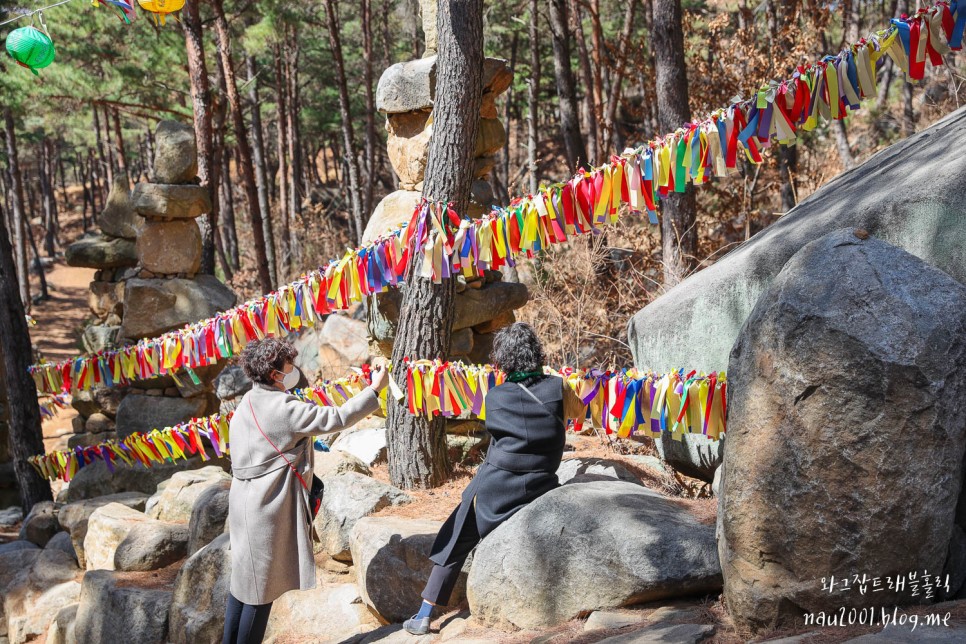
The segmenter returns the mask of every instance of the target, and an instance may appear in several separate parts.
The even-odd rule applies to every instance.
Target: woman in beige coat
[[[241,400],[230,422],[230,443],[233,479],[229,495],[229,526],[231,550],[231,574],[223,644],[258,643],[263,638],[272,602],[288,590],[315,588],[316,582],[308,492],[302,482],[311,485],[314,461],[313,436],[344,430],[379,409],[378,394],[388,382],[384,364],[374,365],[371,385],[339,407],[324,407],[304,402],[286,392],[298,383],[300,374],[292,362],[298,353],[291,344],[278,338],[267,338],[248,344],[241,356],[242,369],[255,385]]]

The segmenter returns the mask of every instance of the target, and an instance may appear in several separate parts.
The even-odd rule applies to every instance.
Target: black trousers
[[[226,610],[226,616],[222,644],[260,644],[264,637],[270,612],[272,607],[272,603],[260,605],[251,605],[242,603],[229,592]]]
[[[449,563],[443,566],[439,565],[434,565],[426,586],[422,594],[423,599],[435,605],[447,605],[453,590],[461,572],[462,567],[470,553],[481,540],[476,523],[475,507],[471,507],[451,554]]]

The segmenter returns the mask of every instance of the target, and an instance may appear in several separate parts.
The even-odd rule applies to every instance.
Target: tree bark
[[[100,121],[97,104],[93,102],[91,104],[93,116],[93,122],[97,152],[100,163],[101,170],[98,174],[101,179],[107,179],[99,187],[101,191],[102,202],[106,199],[105,188],[113,184],[113,171],[108,162],[105,152],[105,147],[102,136],[100,125]]]
[[[574,75],[571,67],[570,38],[568,27],[568,17],[567,0],[549,0],[549,9],[550,27],[553,50],[555,78],[559,103],[561,137],[564,141],[567,159],[568,169],[573,172],[578,166],[587,162],[587,155],[580,129]]]
[[[119,110],[115,107],[112,111],[115,140],[115,146],[117,158],[117,163],[119,171],[123,174],[128,174],[128,164],[124,144],[119,113]]]
[[[56,245],[58,229],[56,198],[51,170],[52,166],[51,152],[49,142],[45,135],[38,147],[38,173],[41,201],[42,219],[44,227],[44,251],[48,257],[53,258],[56,253]],[[37,261],[39,266],[40,259],[38,255]]]
[[[338,89],[345,161],[348,167],[350,199],[356,242],[361,244],[368,212],[364,219],[362,194],[360,182],[358,159],[356,151],[344,61],[342,51],[340,32],[335,0],[325,0],[330,45],[336,68],[336,78]]]
[[[223,214],[222,235],[225,252],[233,270],[239,270],[240,262],[233,197],[230,176],[230,155],[229,150],[225,149],[221,156],[220,181],[219,191],[221,204],[221,213]]]
[[[292,224],[302,211],[302,199],[308,193],[304,180],[304,170],[300,146],[300,124],[298,116],[301,108],[298,78],[298,68],[300,55],[295,28],[291,27],[290,45],[284,49],[285,75],[287,86],[287,144],[290,173],[290,183],[288,193],[290,204],[289,210]],[[300,261],[301,255],[297,237],[290,237],[291,255],[296,262]]]
[[[218,221],[217,179],[212,173],[215,166],[214,159],[212,121],[212,104],[211,91],[204,51],[203,29],[198,2],[187,2],[182,15],[182,24],[184,32],[194,119],[193,120],[198,160],[198,174],[200,185],[208,190],[213,209],[198,219],[202,237],[202,258],[200,272],[206,274],[214,274],[215,262],[215,250]],[[153,164],[153,139],[149,128],[148,133],[149,162]]]
[[[4,112],[7,159],[11,185],[11,202],[10,225],[16,269],[17,280],[22,306],[29,310],[31,301],[30,297],[29,268],[27,261],[25,232],[26,218],[26,212],[23,187],[23,178],[21,173],[14,120],[11,109],[7,107]]]
[[[210,3],[214,11],[216,29],[218,36],[218,51],[221,58],[229,106],[239,154],[240,165],[238,169],[245,189],[254,245],[255,258],[259,287],[264,292],[272,291],[271,276],[269,272],[262,218],[260,209],[249,141],[231,55],[231,44],[228,26],[223,7],[223,0],[214,0]]]
[[[366,220],[372,212],[374,195],[373,191],[376,174],[376,140],[375,117],[376,112],[373,83],[373,50],[372,27],[372,0],[362,0],[361,16],[363,44],[365,103],[366,107],[365,130],[365,160],[366,182],[363,194],[364,199],[362,209]]]
[[[287,150],[288,134],[287,121],[288,107],[287,86],[284,73],[282,55],[280,46],[276,45],[274,51],[274,62],[276,79],[277,127],[277,153],[279,160],[279,193],[278,206],[281,217],[281,241],[279,247],[279,273],[288,274],[291,264],[291,232],[292,214],[288,196],[290,179],[289,156]]]
[[[634,24],[638,0],[630,0],[626,10],[623,28],[617,48],[622,54],[617,56],[616,64],[604,116],[604,140],[608,140],[613,149],[615,154],[621,154],[623,146],[623,141],[616,125],[617,111],[621,101],[623,83],[628,55],[623,53],[629,51],[629,45]]]
[[[21,503],[26,514],[36,503],[53,500],[49,483],[27,462],[30,456],[44,454],[39,407],[37,403],[37,391],[32,377],[28,372],[28,367],[33,361],[31,342],[25,317],[26,313],[17,284],[12,247],[5,227],[0,225],[0,355],[2,359],[0,378],[5,389],[9,426],[9,443],[13,461],[14,473],[19,488]],[[7,118],[11,118],[8,109]]]
[[[579,4],[576,0],[572,0],[572,7],[573,28],[575,32],[581,73],[585,87],[584,100],[585,118],[584,129],[588,160],[591,164],[597,159],[600,152],[599,145],[598,111],[596,106],[595,93],[595,81],[583,26],[583,22]]]
[[[652,47],[655,54],[657,107],[659,128],[662,133],[673,132],[692,119],[688,99],[688,86],[683,39],[681,0],[654,0],[651,36]],[[664,284],[671,286],[683,280],[696,264],[697,240],[696,221],[696,203],[693,189],[689,187],[683,192],[670,194],[662,202],[662,239]]]
[[[437,94],[433,112],[434,128],[430,144],[423,196],[433,202],[452,203],[457,212],[465,214],[469,199],[473,165],[473,155],[478,128],[482,89],[483,47],[482,22],[482,0],[440,0],[438,8],[438,35]],[[421,262],[421,253],[412,253],[409,259],[410,278],[404,291],[392,359],[397,367],[391,376],[405,388],[405,359],[446,358],[449,348],[452,326],[456,279],[445,279],[439,285],[414,274]],[[438,486],[446,480],[449,470],[444,420],[441,416],[430,419],[408,414],[404,402],[397,401],[390,395],[388,407],[388,442],[390,474],[393,484],[405,488]]]
[[[530,194],[536,194],[539,184],[537,157],[538,131],[538,96],[541,74],[538,29],[538,0],[530,0],[530,14],[529,28],[530,50],[530,77],[527,81],[528,85],[528,142],[527,147],[528,157]],[[507,181],[510,179],[507,172]]]
[[[105,147],[108,166],[110,170],[109,178],[109,182],[106,188],[109,195],[110,188],[113,186],[113,181],[117,168],[115,142],[112,142],[112,122],[109,107],[106,103],[102,103],[103,111],[103,122]]]
[[[274,233],[271,216],[265,159],[265,149],[259,97],[259,85],[257,76],[255,58],[250,54],[246,54],[246,61],[247,81],[249,88],[249,100],[251,107],[252,144],[259,203],[263,216],[265,238],[273,290],[279,283],[278,269],[276,257]]]

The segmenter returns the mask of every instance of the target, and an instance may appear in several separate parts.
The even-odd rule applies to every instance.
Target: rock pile
[[[410,219],[421,194],[433,127],[432,109],[435,95],[437,57],[430,46],[425,58],[396,64],[387,69],[379,80],[376,96],[377,109],[387,116],[388,155],[393,168],[399,178],[400,189],[386,196],[375,208],[364,234],[364,241],[371,241]],[[457,277],[456,319],[454,323],[450,357],[475,362],[488,362],[494,332],[514,321],[513,311],[526,303],[529,295],[526,286],[516,283],[504,283],[500,271],[487,271],[484,277],[464,279]],[[484,64],[483,95],[478,134],[474,151],[475,165],[468,216],[478,216],[489,210],[494,198],[486,176],[494,166],[497,152],[502,149],[507,139],[506,129],[498,117],[495,100],[507,90],[512,80],[512,73],[504,60],[487,57]],[[370,302],[369,331],[380,353],[390,356],[403,289],[394,289]],[[432,22],[426,11],[435,17],[435,3],[428,2],[423,5],[424,26]],[[434,27],[427,31],[427,39],[436,32]]]
[[[199,274],[202,246],[200,231],[195,219],[211,210],[209,191],[196,184],[197,156],[193,129],[188,125],[164,120],[157,126],[155,159],[150,183],[139,183],[131,193],[127,177],[118,175],[98,222],[101,232],[84,237],[67,248],[68,265],[98,268],[90,287],[89,306],[97,321],[83,332],[85,348],[89,353],[119,347],[204,319],[235,304],[235,294],[212,275]],[[197,370],[202,385],[194,385],[185,377],[179,385],[169,376],[138,382],[129,387],[74,392],[74,407],[80,412],[68,447],[89,445],[173,424],[215,412],[219,405],[210,383],[220,370],[220,365]]]

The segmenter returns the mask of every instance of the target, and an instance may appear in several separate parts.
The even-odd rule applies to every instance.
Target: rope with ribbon
[[[727,382],[725,373],[702,374],[680,371],[661,374],[633,369],[607,370],[544,367],[545,373],[562,377],[586,406],[584,418],[574,422],[572,429],[579,432],[587,420],[606,433],[625,438],[632,436],[658,437],[666,431],[677,441],[686,434],[701,434],[717,440],[726,432],[726,412]],[[210,459],[206,446],[218,457],[230,455],[229,434],[231,412],[191,420],[174,426],[130,435],[122,440],[105,441],[96,445],[56,451],[30,457],[29,461],[41,475],[48,479],[69,481],[83,467],[102,460],[112,474],[118,461],[132,467],[136,462],[145,467],[198,455],[205,461]],[[491,365],[473,365],[435,360],[417,360],[406,363],[406,392],[402,391],[390,377],[388,389],[381,393],[383,409],[388,391],[399,400],[405,399],[409,413],[452,418],[469,417],[485,420],[485,393],[506,381],[506,375]],[[342,378],[291,392],[304,402],[325,406],[339,406],[370,383],[369,371],[365,368]]]

